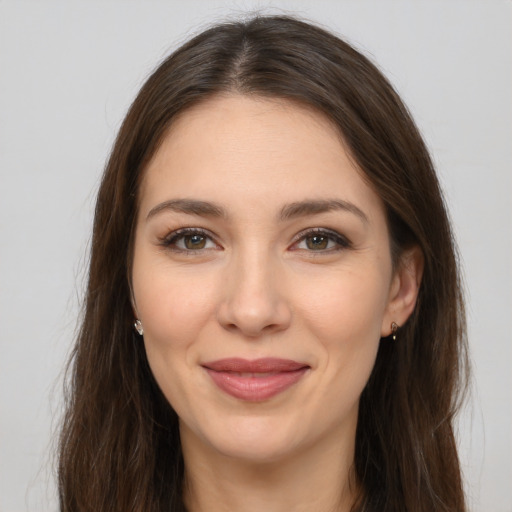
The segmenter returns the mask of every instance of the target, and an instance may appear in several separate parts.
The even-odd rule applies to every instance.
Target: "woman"
[[[73,377],[62,435],[59,468],[61,510],[178,511],[222,510],[393,511],[465,511],[465,507],[452,421],[458,405],[465,365],[464,313],[453,241],[443,200],[428,152],[403,103],[373,64],[343,41],[317,27],[286,17],[257,17],[247,22],[218,25],[195,37],[164,61],[144,85],[123,123],[104,175],[97,202],[85,315],[72,359]]]

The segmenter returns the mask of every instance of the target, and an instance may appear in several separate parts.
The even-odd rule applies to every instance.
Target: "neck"
[[[182,441],[185,464],[185,476],[184,497],[188,512],[259,512],[263,510],[270,512],[350,512],[358,491],[352,468],[354,457],[354,445],[346,446],[339,444],[335,447],[331,442],[305,449],[298,453],[269,462],[254,462],[227,456],[202,443],[190,442],[194,434],[182,428]]]

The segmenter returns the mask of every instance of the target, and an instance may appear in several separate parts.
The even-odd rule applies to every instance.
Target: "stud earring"
[[[137,319],[134,324],[134,327],[135,329],[141,337],[144,333],[144,330],[142,324],[142,322],[138,319]]]
[[[397,333],[399,326],[394,322],[392,322],[391,325],[391,333],[393,341],[396,341],[397,337]]]

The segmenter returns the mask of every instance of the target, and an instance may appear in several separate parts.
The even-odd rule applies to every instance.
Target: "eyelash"
[[[184,240],[186,236],[191,236],[198,235],[206,239],[211,241],[216,245],[214,238],[210,232],[201,228],[183,228],[172,232],[161,240],[161,245],[170,250],[177,252],[188,254],[200,253],[205,250],[211,249],[212,248],[190,249],[177,247],[176,245],[180,240]]]
[[[298,234],[291,245],[291,250],[303,250],[312,253],[323,254],[348,249],[352,247],[352,243],[344,236],[335,231],[323,228],[310,228]],[[186,236],[191,236],[198,235],[218,246],[213,235],[208,231],[201,228],[183,228],[172,232],[160,241],[161,245],[166,248],[173,251],[191,255],[200,253],[206,250],[212,249],[212,247],[207,247],[196,249],[190,249],[177,247],[178,242],[185,239]],[[314,250],[295,247],[301,242],[306,241],[308,237],[317,236],[328,239],[328,242],[334,242],[337,246],[324,249]]]
[[[317,250],[296,248],[292,250],[304,250],[308,252],[323,254],[351,248],[352,244],[346,237],[335,231],[324,228],[310,228],[300,233],[296,236],[292,246],[293,247],[301,242],[306,241],[308,237],[315,236],[326,238],[330,241],[333,241],[337,246],[329,248]]]

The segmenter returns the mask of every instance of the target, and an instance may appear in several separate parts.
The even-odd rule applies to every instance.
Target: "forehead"
[[[344,144],[339,131],[326,116],[310,108],[285,100],[232,95],[212,98],[187,110],[175,120],[146,169],[140,192],[141,206],[152,207],[146,202],[153,203],[179,197],[197,197],[244,206],[254,205],[269,207],[274,203],[299,201],[305,198],[322,199],[335,195],[340,195],[382,209],[379,198],[366,183]]]

